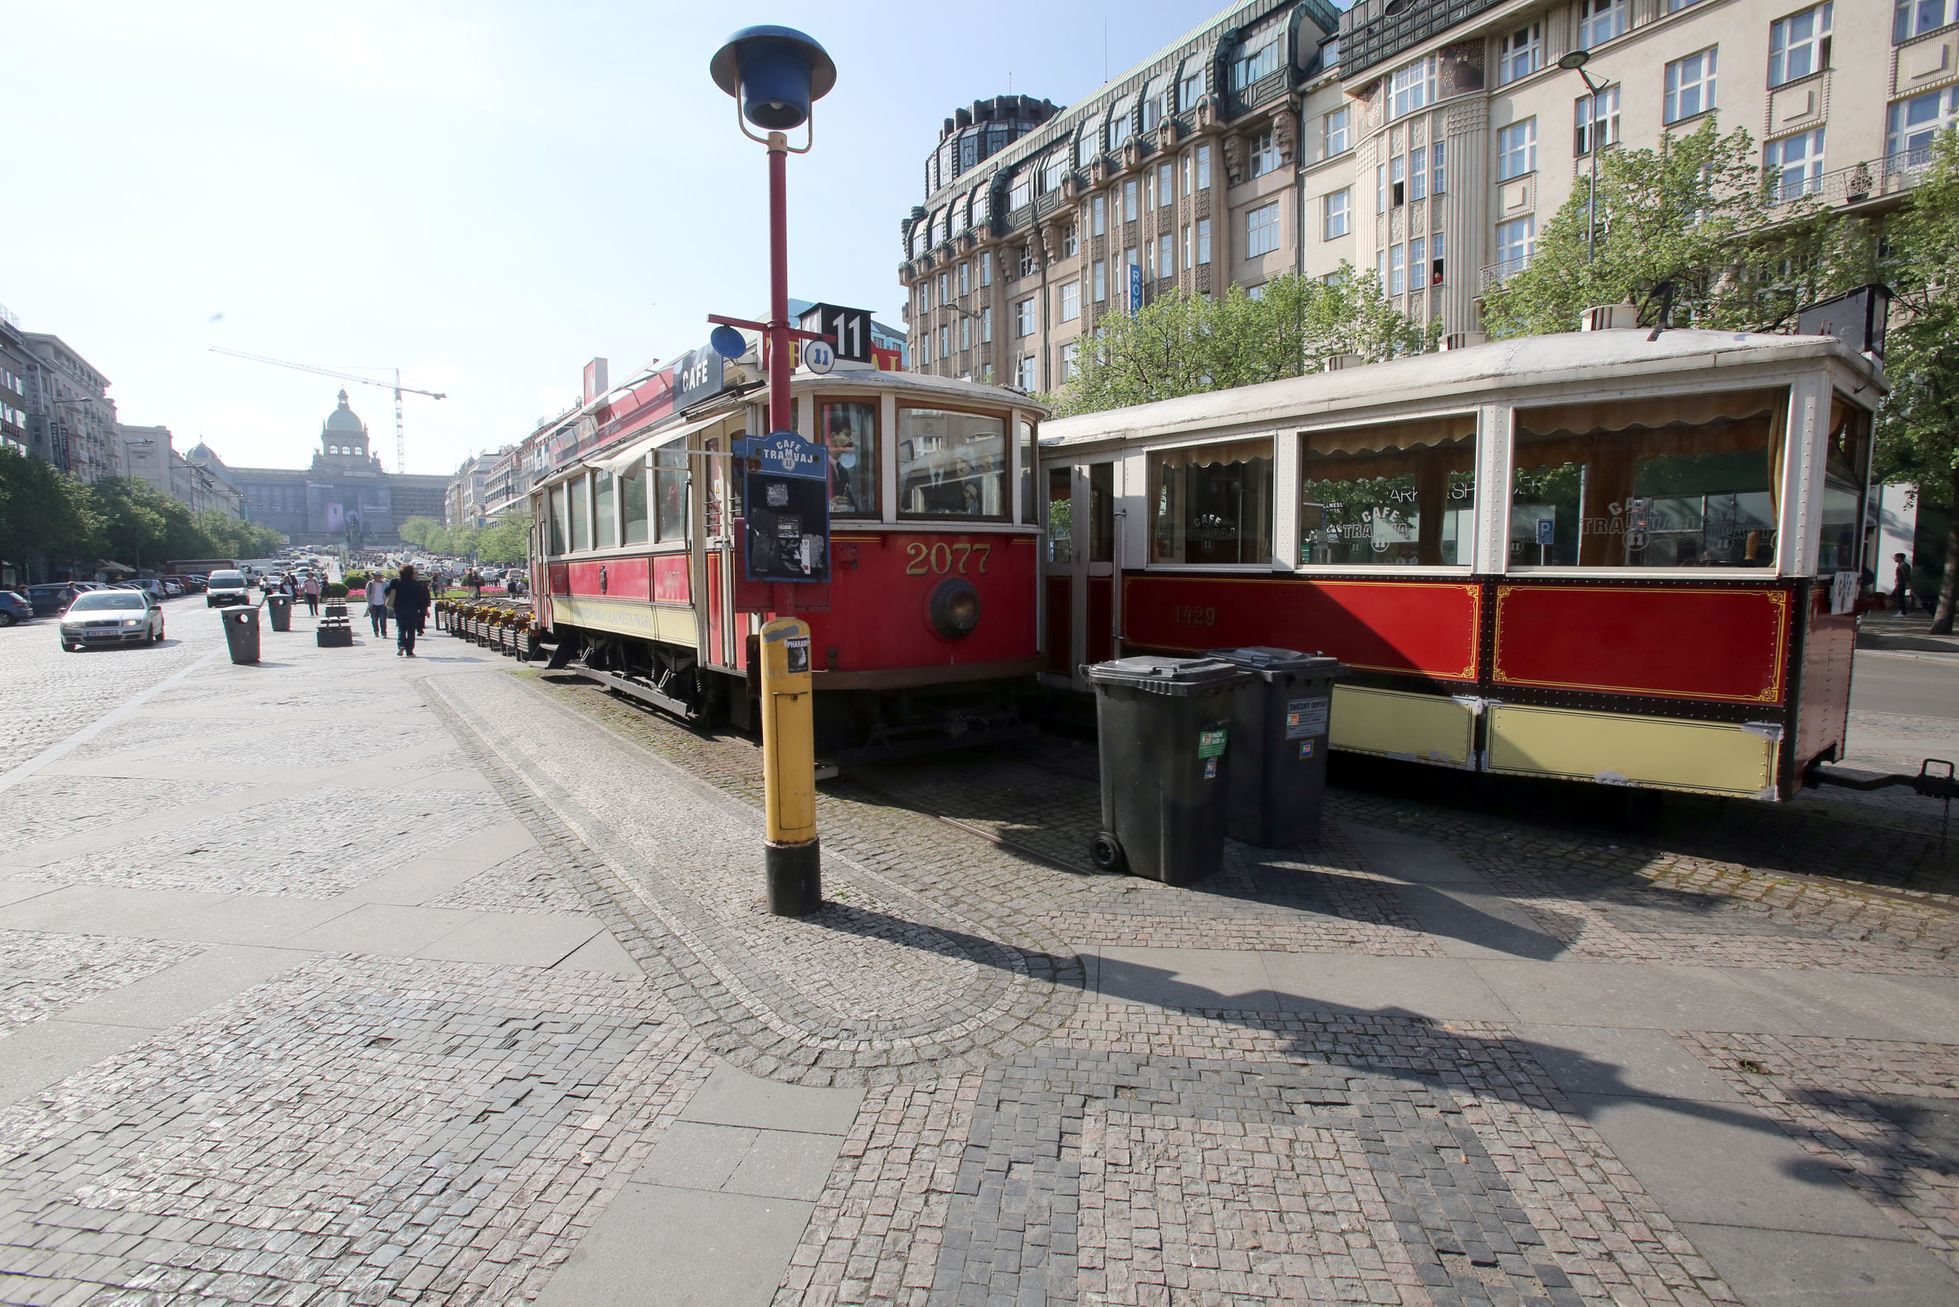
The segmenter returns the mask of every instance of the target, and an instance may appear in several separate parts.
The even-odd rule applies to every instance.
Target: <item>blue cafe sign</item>
[[[768,474],[799,479],[826,480],[826,471],[822,449],[793,431],[782,430],[748,441],[747,456],[759,465],[758,471]]]

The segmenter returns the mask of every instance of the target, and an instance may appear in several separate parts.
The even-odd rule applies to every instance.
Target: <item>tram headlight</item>
[[[962,578],[947,578],[932,591],[929,603],[928,618],[932,629],[941,637],[948,640],[962,640],[975,629],[979,621],[981,607],[979,594],[970,582]]]

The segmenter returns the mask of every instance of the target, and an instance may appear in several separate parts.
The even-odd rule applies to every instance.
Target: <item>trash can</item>
[[[292,597],[275,593],[267,595],[264,602],[269,614],[271,629],[275,632],[290,632],[291,626]]]
[[[1246,671],[1251,678],[1238,692],[1234,703],[1227,831],[1232,838],[1264,848],[1285,848],[1317,840],[1321,823],[1333,684],[1345,670],[1336,658],[1279,648],[1250,647],[1209,651],[1207,656]]]
[[[1091,859],[1099,869],[1128,871],[1171,884],[1188,884],[1220,868],[1225,834],[1230,724],[1235,693],[1248,676],[1234,666],[1214,659],[1137,656],[1083,667],[1083,673],[1096,690],[1101,780],[1102,830],[1091,843]]]
[[[223,618],[230,660],[235,664],[256,664],[260,657],[260,632],[258,608],[250,606],[226,608]]]

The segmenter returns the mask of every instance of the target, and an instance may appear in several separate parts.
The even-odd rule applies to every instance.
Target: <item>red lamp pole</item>
[[[769,359],[767,383],[769,392],[769,421],[771,431],[793,430],[794,422],[790,391],[791,379],[790,352],[791,330],[788,320],[786,181],[787,136],[781,132],[769,132],[767,139],[769,174],[770,268],[770,303],[768,329]]]

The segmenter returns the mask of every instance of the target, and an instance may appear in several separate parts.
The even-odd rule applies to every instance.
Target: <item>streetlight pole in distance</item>
[[[1589,121],[1587,130],[1590,161],[1590,177],[1588,197],[1588,228],[1587,259],[1588,267],[1594,261],[1596,248],[1598,161],[1603,145],[1599,121],[1599,95],[1605,85],[1597,82],[1585,69],[1590,57],[1588,50],[1578,49],[1567,53],[1557,61],[1560,68],[1578,73],[1588,90],[1589,103],[1588,107]]]
[[[836,84],[835,64],[817,42],[797,30],[778,26],[755,26],[738,31],[711,59],[709,72],[718,87],[736,99],[739,130],[769,151],[770,311],[765,325],[714,316],[724,329],[740,326],[763,329],[767,343],[770,440],[783,431],[794,436],[790,352],[792,340],[825,338],[792,328],[788,320],[786,161],[788,153],[806,153],[813,143],[812,106]],[[769,911],[776,915],[803,916],[821,907],[820,854],[816,828],[810,633],[808,624],[789,614],[766,623],[760,634],[761,715],[763,728],[765,837],[764,861]],[[803,147],[791,147],[786,133],[802,125],[808,129]],[[767,133],[762,137],[749,130],[750,123]]]

